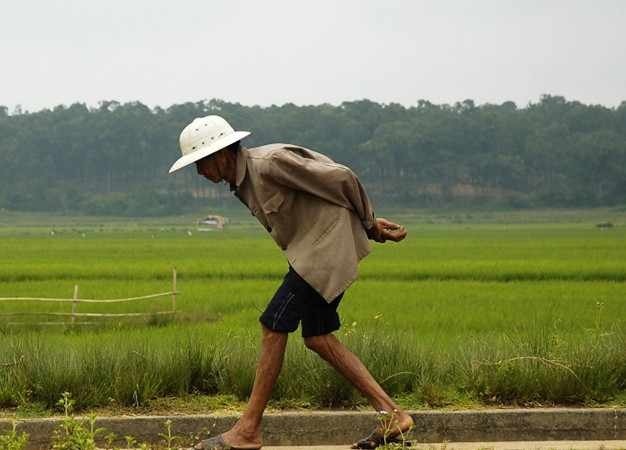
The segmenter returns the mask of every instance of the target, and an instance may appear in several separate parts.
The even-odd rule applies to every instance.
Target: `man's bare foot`
[[[403,411],[401,412],[395,411],[393,412],[382,415],[381,422],[377,428],[377,432],[388,437],[397,437],[410,431],[414,426],[414,422],[411,416]]]
[[[258,430],[253,432],[241,430],[235,425],[234,427],[222,434],[224,441],[228,444],[233,447],[244,449],[257,449],[262,447],[262,441],[260,433]]]
[[[393,413],[382,412],[379,416],[379,426],[369,435],[353,444],[350,449],[374,449],[386,443],[407,443],[407,435],[414,425],[413,419],[407,414],[403,412],[399,412],[394,410]]]

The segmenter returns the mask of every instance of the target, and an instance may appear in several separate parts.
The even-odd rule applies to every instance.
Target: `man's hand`
[[[374,226],[367,231],[368,238],[380,243],[383,243],[389,240],[396,242],[403,240],[407,234],[405,227],[390,221],[384,218],[376,218]]]

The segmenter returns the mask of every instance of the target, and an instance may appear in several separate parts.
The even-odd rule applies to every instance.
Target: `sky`
[[[366,98],[383,103],[397,102],[409,106],[424,98],[434,103],[452,103],[472,98],[477,104],[513,101],[521,107],[538,100],[542,94],[560,95],[586,103],[617,106],[626,99],[626,0],[268,0],[177,0],[0,0],[0,105],[32,111],[80,101],[94,106],[101,100],[139,101],[153,107],[214,98],[250,105],[338,103]]]

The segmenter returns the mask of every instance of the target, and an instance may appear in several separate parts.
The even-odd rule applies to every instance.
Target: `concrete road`
[[[607,441],[543,441],[511,442],[470,442],[427,444],[422,444],[414,443],[409,449],[430,450],[620,450],[626,450],[626,441],[615,441],[609,440]],[[264,450],[344,450],[349,449],[349,445],[343,446],[295,446],[263,447]]]

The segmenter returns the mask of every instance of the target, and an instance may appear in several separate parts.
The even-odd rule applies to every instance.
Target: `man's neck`
[[[229,174],[227,181],[229,182],[231,191],[236,190],[237,164],[238,152],[234,152],[230,154],[233,156],[229,156],[229,161],[231,161],[228,166],[232,168],[232,169]]]

